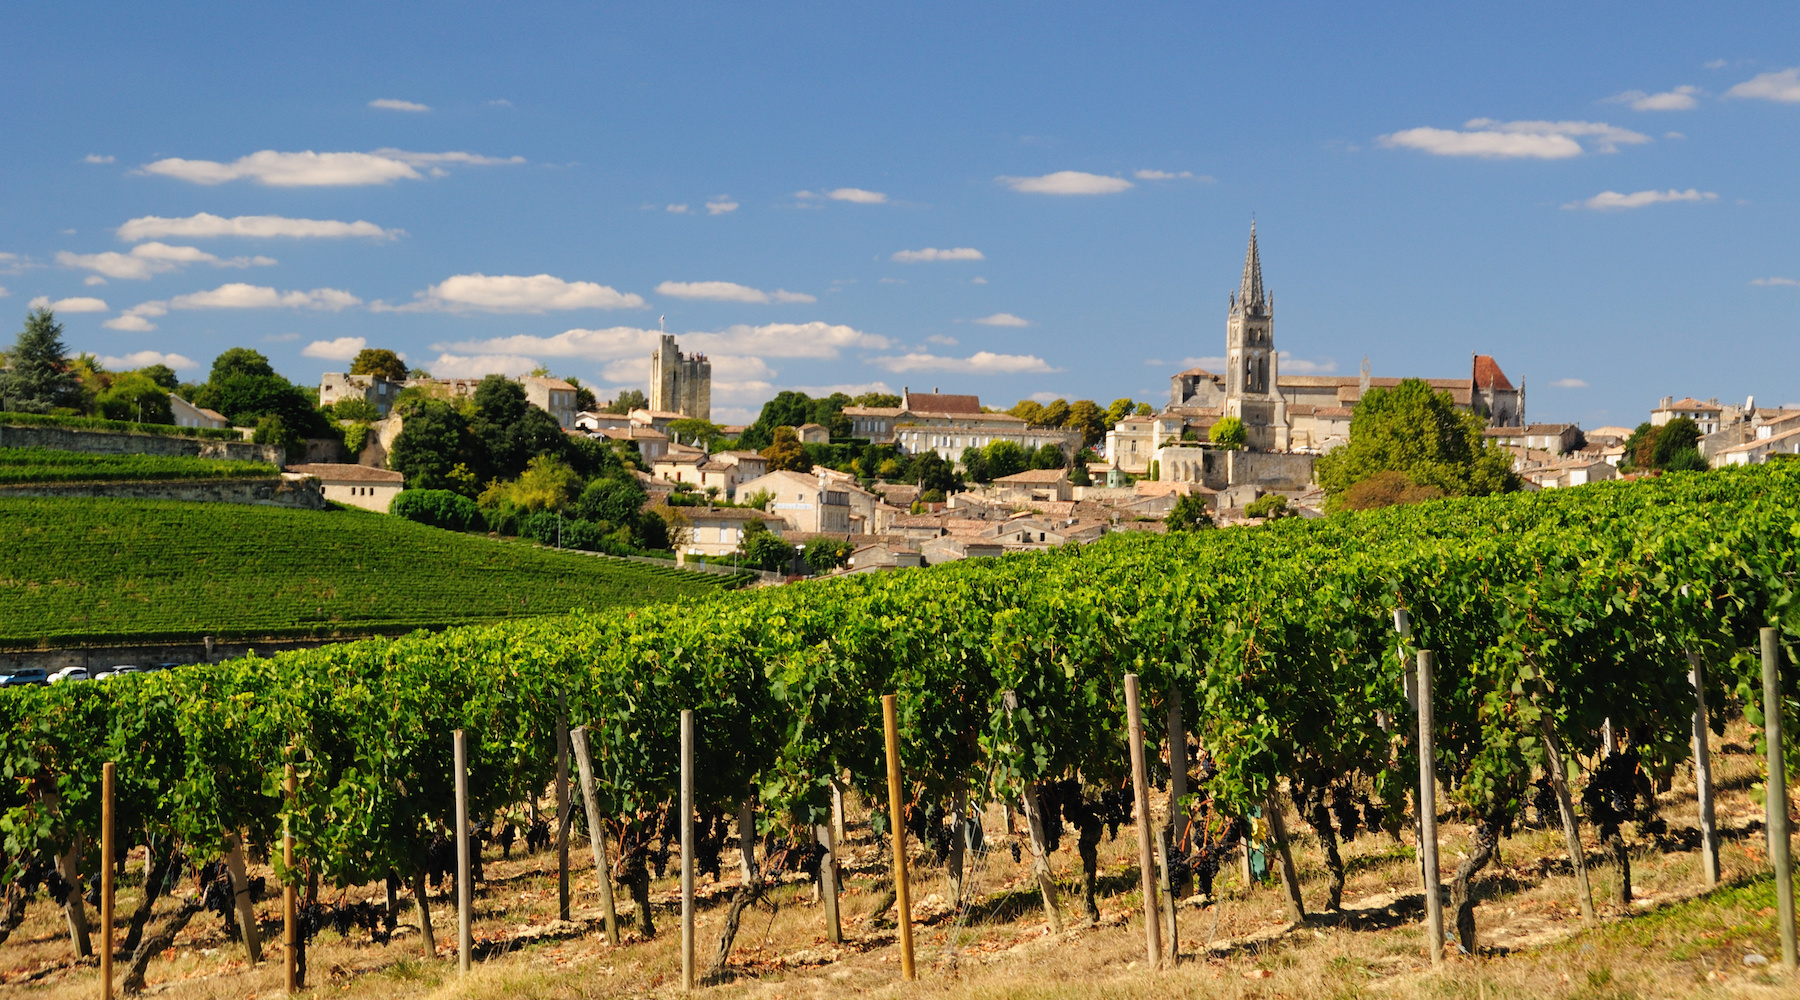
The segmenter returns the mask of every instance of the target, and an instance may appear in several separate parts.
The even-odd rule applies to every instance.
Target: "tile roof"
[[[1055,483],[1067,478],[1067,470],[1061,469],[1050,469],[1046,470],[1031,470],[995,479],[996,483],[1030,484],[1035,483]]]
[[[1498,390],[1511,390],[1513,387],[1493,357],[1485,355],[1475,355],[1473,362],[1473,371],[1472,382],[1474,387],[1483,389],[1492,388]]]
[[[1688,397],[1683,399],[1676,401],[1665,407],[1659,405],[1658,410],[1673,410],[1678,411],[1683,410],[1720,412],[1722,408],[1718,404],[1703,402],[1692,397]]]
[[[926,393],[915,394],[903,390],[903,408],[917,413],[921,412],[944,413],[981,413],[978,395]]]
[[[286,466],[286,472],[317,476],[323,481],[397,484],[404,482],[404,475],[399,472],[362,465],[346,463],[308,463]]]

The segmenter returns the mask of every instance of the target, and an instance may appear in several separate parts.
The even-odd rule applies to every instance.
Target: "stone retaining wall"
[[[0,497],[94,498],[254,504],[321,510],[327,505],[317,477],[294,474],[268,478],[20,484],[0,485]]]
[[[187,456],[244,461],[259,461],[282,465],[285,457],[278,445],[148,434],[125,433],[49,426],[16,426],[0,425],[0,448],[36,448],[100,454],[139,454],[165,456]]]

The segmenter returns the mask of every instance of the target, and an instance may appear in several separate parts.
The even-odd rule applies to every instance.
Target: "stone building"
[[[656,350],[652,353],[649,386],[649,410],[677,412],[685,417],[710,421],[711,366],[706,356],[701,354],[685,355],[679,350],[672,335],[662,334]]]
[[[547,411],[557,420],[560,426],[566,430],[574,427],[577,413],[575,403],[577,391],[575,386],[561,379],[535,376],[527,376],[521,380],[529,403]]]
[[[909,388],[903,388],[901,407],[845,407],[842,412],[851,422],[853,436],[868,438],[873,444],[892,443],[909,456],[932,450],[951,463],[957,462],[967,447],[983,447],[997,440],[1009,440],[1031,451],[1053,443],[1069,461],[1080,449],[1082,435],[1079,430],[1034,426],[1009,413],[984,411],[976,395],[928,393],[911,393]]]
[[[326,463],[289,465],[288,472],[313,476],[318,479],[325,499],[386,514],[392,501],[404,488],[404,476],[399,472],[356,464]]]

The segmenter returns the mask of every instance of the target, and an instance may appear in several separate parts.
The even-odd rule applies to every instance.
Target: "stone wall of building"
[[[1314,456],[1309,454],[1242,451],[1223,452],[1224,485],[1254,484],[1272,491],[1301,491],[1309,488],[1313,479]],[[1220,488],[1209,482],[1208,487]]]
[[[244,461],[260,461],[281,465],[284,457],[278,445],[149,434],[126,433],[48,426],[0,426],[0,448],[38,448],[99,454],[139,454],[165,456],[186,456]]]

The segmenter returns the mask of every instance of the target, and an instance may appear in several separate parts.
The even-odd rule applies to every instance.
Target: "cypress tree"
[[[25,325],[8,357],[9,368],[0,379],[0,403],[5,409],[23,412],[46,413],[59,406],[68,405],[77,392],[79,380],[68,364],[65,345],[62,340],[63,327],[57,323],[50,309],[37,309],[28,314]]]

